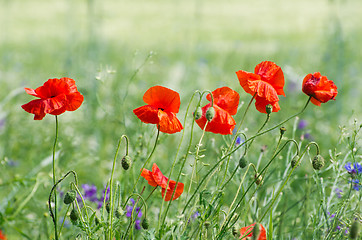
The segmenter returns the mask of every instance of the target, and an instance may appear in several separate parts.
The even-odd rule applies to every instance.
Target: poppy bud
[[[207,121],[211,122],[215,115],[215,109],[213,107],[209,107],[208,110],[207,110],[205,115],[207,120]]]
[[[359,223],[358,221],[354,221],[351,227],[350,232],[350,238],[353,239],[357,239],[359,234]]]
[[[255,182],[257,185],[261,185],[263,182],[263,177],[260,175],[258,178],[259,173],[256,173],[254,177],[255,178]]]
[[[107,213],[110,213],[110,204],[108,201],[106,204],[106,209]]]
[[[123,212],[122,208],[118,207],[116,210],[115,215],[118,219],[122,217],[124,214],[124,210]]]
[[[280,130],[280,134],[282,135],[286,132],[286,128],[285,127],[281,127]]]
[[[71,203],[75,200],[76,196],[76,192],[75,190],[71,190],[67,192],[66,193],[64,197],[64,203],[67,205]]]
[[[207,230],[210,226],[211,225],[209,221],[206,221],[205,220],[204,225]]]
[[[128,170],[132,163],[132,162],[131,158],[127,155],[123,157],[121,163],[124,170]]]
[[[293,168],[297,165],[299,157],[297,154],[296,157],[295,155],[291,161],[291,167]]]
[[[259,223],[256,223],[254,226],[252,233],[252,240],[257,240],[259,236],[260,232],[260,227]]]
[[[194,117],[196,121],[197,120],[201,118],[202,116],[202,111],[201,107],[197,107],[194,113]]]
[[[77,211],[73,208],[71,212],[70,213],[70,219],[74,222],[75,222],[79,219],[79,215]]]
[[[312,163],[313,167],[315,170],[319,170],[323,168],[325,164],[324,158],[320,155],[317,155],[313,158]]]
[[[273,106],[271,104],[267,104],[266,107],[266,112],[268,115],[272,113],[273,109]]]
[[[149,228],[149,224],[146,218],[144,218],[141,224],[143,229],[147,229],[146,230]]]
[[[247,162],[244,156],[242,156],[239,161],[239,167],[241,168],[245,168],[247,164]]]

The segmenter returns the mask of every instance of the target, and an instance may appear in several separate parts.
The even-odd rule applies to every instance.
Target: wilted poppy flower
[[[254,73],[250,73],[242,70],[237,71],[236,73],[239,80],[240,84],[246,92],[254,96],[255,94],[255,105],[257,110],[262,113],[266,113],[266,105],[271,104],[273,107],[273,112],[277,112],[281,109],[278,103],[279,100],[278,95],[286,96],[283,89],[284,85],[284,75],[280,67],[273,62],[265,61],[258,64],[255,68]]]
[[[246,227],[241,228],[240,230],[240,234],[241,234],[240,238],[245,235],[247,235],[241,239],[244,240],[248,240],[252,239],[253,234],[253,230],[254,226],[256,223],[254,223]],[[259,236],[257,240],[266,240],[266,231],[264,227],[260,224],[259,225]]]
[[[335,98],[338,92],[337,93],[337,88],[333,81],[329,80],[328,80],[326,76],[322,76],[319,72],[317,72],[313,74],[309,74],[304,78],[302,87],[302,91],[309,96],[311,96],[311,102],[316,105],[319,106],[323,103],[327,102],[332,99],[335,100]]]
[[[46,114],[59,115],[67,111],[73,111],[79,108],[83,101],[83,96],[78,91],[74,80],[69,78],[64,78],[58,79],[50,79],[41,86],[35,89],[25,88],[26,93],[33,96],[40,98],[40,99],[33,100],[26,104],[22,105],[23,109],[28,112],[34,114],[34,120],[42,120]]]
[[[236,123],[232,116],[236,114],[239,102],[239,94],[235,91],[227,87],[221,87],[212,92],[214,100],[213,106],[215,111],[215,114],[213,118],[207,125],[205,131],[211,132],[224,135],[231,134],[236,124]],[[206,116],[206,112],[211,106],[211,102],[206,105],[202,108],[202,117],[196,120],[196,122],[203,130],[207,121]],[[211,101],[211,96],[209,93],[206,98]]]
[[[134,114],[144,123],[157,124],[158,129],[162,132],[172,134],[181,131],[183,127],[179,120],[176,117],[176,113],[180,112],[179,111],[180,103],[180,98],[178,93],[172,90],[165,87],[159,86],[154,86],[147,90],[143,97],[144,102],[148,104],[144,106],[137,108],[133,110]]]
[[[146,169],[142,169],[141,176],[145,178],[148,182],[148,184],[154,187],[160,186],[162,189],[162,196],[163,198],[166,191],[166,194],[165,201],[170,201],[174,190],[175,190],[175,192],[172,200],[174,200],[178,198],[183,192],[184,186],[184,184],[179,182],[176,187],[176,182],[172,180],[170,180],[168,185],[167,187],[168,178],[164,176],[156,164],[154,163],[152,167],[152,171],[150,171]]]

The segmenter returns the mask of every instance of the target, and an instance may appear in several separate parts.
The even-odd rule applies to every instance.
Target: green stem
[[[235,133],[239,133],[239,132],[244,121],[248,111],[257,93],[255,93],[252,97],[248,104],[247,108],[245,110],[241,120],[237,129],[237,132]],[[227,162],[224,174],[223,179],[221,183],[222,184],[225,180],[226,177],[229,164],[231,154],[227,159]],[[235,135],[230,146],[229,147],[228,152],[230,152],[233,148],[235,144],[237,138],[237,134],[235,134]]]
[[[118,144],[114,158],[112,168],[110,182],[110,195],[109,200],[111,209],[109,215],[109,231],[108,235],[109,239],[112,239],[112,233],[113,215],[114,210],[113,197],[113,177],[115,169],[115,166],[119,150],[123,137],[126,141],[126,155],[128,155],[128,151],[129,141],[128,137],[126,135],[122,135],[119,140],[118,143]],[[106,188],[105,197],[106,195],[107,190]]]
[[[136,181],[132,189],[131,193],[133,193],[139,180],[141,175],[142,169],[144,169],[146,165],[147,165],[151,158],[156,148],[158,139],[159,137],[159,135],[160,131],[158,127],[157,134],[153,148],[149,156],[142,167],[140,172],[139,173]]]
[[[53,147],[52,158],[52,162],[53,180],[53,185],[57,184],[56,183],[56,180],[55,165],[56,164],[55,159],[55,154],[56,146],[58,138],[58,118],[56,114],[55,116],[56,123],[55,132],[55,138]],[[54,189],[54,222],[55,239],[57,240],[59,239],[58,236],[57,225],[58,221],[57,214],[57,196],[56,189]]]

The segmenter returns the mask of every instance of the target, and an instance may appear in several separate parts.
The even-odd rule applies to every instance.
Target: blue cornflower
[[[357,174],[362,173],[362,165],[358,163],[357,162],[353,164],[353,167],[352,164],[353,163],[349,162],[344,166],[348,173],[351,174]]]
[[[359,181],[358,179],[355,179],[350,182],[353,183],[353,186],[352,186],[354,190],[359,191],[360,186]]]

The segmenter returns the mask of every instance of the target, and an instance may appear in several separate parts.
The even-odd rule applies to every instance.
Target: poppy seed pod
[[[263,182],[263,177],[260,175],[258,174],[260,173],[256,173],[254,177],[255,178],[255,182],[257,185],[261,185]],[[259,177],[257,176],[259,175]]]
[[[286,128],[285,127],[281,127],[280,130],[280,134],[283,135],[284,135],[285,131],[286,133]]]
[[[119,206],[116,210],[115,215],[118,219],[122,217],[124,214],[124,212]]]
[[[215,115],[215,111],[214,107],[210,107],[206,112],[205,116],[206,116],[207,121],[211,122]]]
[[[202,108],[201,107],[197,107],[194,113],[194,117],[196,121],[197,120],[201,118],[202,116]]]
[[[359,223],[358,221],[354,221],[352,225],[351,224],[350,234],[350,238],[353,239],[357,239],[359,234]]]
[[[273,106],[271,104],[267,104],[266,107],[266,112],[267,114],[271,114],[273,110]]]
[[[71,190],[67,192],[66,193],[64,197],[64,203],[67,205],[71,203],[75,200],[76,196],[76,192],[75,190]]]
[[[239,167],[241,168],[245,168],[247,164],[247,161],[244,156],[242,156],[239,161]]]
[[[149,228],[149,224],[146,218],[144,218],[141,224],[143,229],[147,230]]]
[[[207,222],[204,222],[204,225],[207,230],[210,226],[211,224],[209,221],[205,221]]]
[[[132,162],[131,158],[127,155],[123,157],[121,163],[122,166],[124,170],[128,170],[132,163]]]
[[[291,161],[291,167],[293,168],[297,165],[299,157],[297,154],[296,157],[295,155]]]
[[[108,201],[106,204],[106,209],[107,213],[110,213],[110,204]]]
[[[315,170],[319,170],[323,168],[325,164],[324,158],[320,155],[317,155],[313,158],[312,163],[313,167]]]
[[[78,220],[79,219],[79,215],[77,211],[73,208],[71,212],[70,213],[70,219],[74,222]]]

